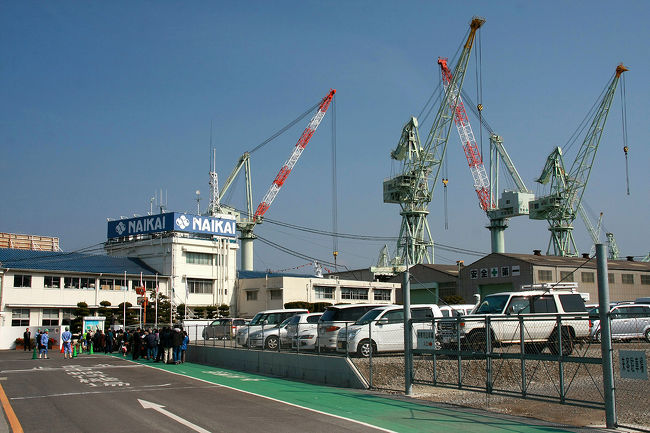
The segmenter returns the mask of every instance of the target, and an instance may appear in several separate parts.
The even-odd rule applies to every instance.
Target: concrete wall
[[[368,384],[348,358],[335,356],[320,356],[312,354],[308,354],[251,350],[191,345],[186,352],[187,361],[200,364],[269,375],[326,385],[362,389],[368,389]]]

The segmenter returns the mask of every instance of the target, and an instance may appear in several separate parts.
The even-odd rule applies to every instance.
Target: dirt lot
[[[511,415],[526,416],[547,421],[582,427],[605,426],[605,416],[601,365],[564,364],[564,387],[567,400],[581,400],[597,408],[580,407],[585,403],[571,402],[562,405],[559,400],[560,378],[558,363],[547,361],[526,361],[526,387],[529,397],[521,397],[522,382],[521,373],[521,364],[519,360],[492,360],[492,381],[495,392],[491,394],[485,393],[486,373],[486,361],[477,359],[461,361],[461,382],[464,387],[476,387],[475,391],[458,389],[458,359],[436,360],[436,379],[439,386],[433,386],[434,369],[431,356],[414,358],[414,378],[416,382],[423,382],[432,384],[415,383],[413,387],[413,396],[419,399],[487,410]],[[622,380],[616,367],[616,411],[619,425],[650,429],[650,381]],[[381,356],[373,359],[372,372],[373,388],[386,392],[399,394],[404,392],[403,356]],[[370,376],[370,362],[366,359],[353,358],[354,363],[367,380]],[[580,356],[600,357],[599,348],[584,348]],[[517,396],[503,395],[511,392]],[[634,349],[626,345],[625,349]]]

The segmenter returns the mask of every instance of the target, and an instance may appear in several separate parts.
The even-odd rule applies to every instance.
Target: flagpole
[[[125,286],[123,300],[123,331],[126,331],[126,293],[128,290],[128,284],[126,275],[127,275],[126,270],[125,269],[124,276]]]

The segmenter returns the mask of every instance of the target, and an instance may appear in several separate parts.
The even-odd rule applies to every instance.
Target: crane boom
[[[319,107],[317,112],[311,120],[302,134],[289,158],[282,167],[272,183],[268,191],[257,208],[254,215],[254,219],[258,219],[262,217],[271,205],[302,153],[324,117],[327,110],[336,91],[335,89],[331,89],[328,95],[324,97]]]
[[[438,63],[441,69],[443,82],[446,91],[450,92],[456,97],[457,101],[455,108],[450,106],[454,114],[454,119],[463,148],[474,182],[474,187],[478,197],[480,206],[482,210],[486,211],[493,208],[494,204],[491,199],[490,194],[490,184],[487,172],[470,123],[459,90],[457,86],[452,85],[452,73],[448,67],[446,58],[438,58]]]

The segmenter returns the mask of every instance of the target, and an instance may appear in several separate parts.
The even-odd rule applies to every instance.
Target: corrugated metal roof
[[[71,252],[61,252],[6,249],[0,248],[0,267],[8,269],[55,271],[78,272],[97,274],[98,273],[119,275],[125,272],[130,275],[143,273],[145,275],[154,275],[158,273],[139,259],[126,257],[115,257],[103,255],[94,255]]]
[[[509,253],[493,253],[489,255],[499,255],[516,259],[539,266],[550,266],[581,267],[594,268],[597,266],[595,257],[587,263],[587,259],[580,257],[569,257],[542,255]],[[622,260],[608,260],[608,269],[644,271],[650,271],[650,263],[646,262],[641,262]]]
[[[303,274],[296,274],[277,272],[279,273],[259,271],[255,271],[237,270],[237,278],[242,279],[267,278],[280,277],[288,277],[311,278],[317,278],[313,275]]]

